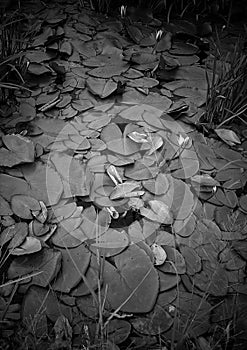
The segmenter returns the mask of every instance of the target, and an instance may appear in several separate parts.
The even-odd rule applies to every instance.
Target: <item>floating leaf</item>
[[[24,256],[25,257],[17,257],[12,261],[8,270],[8,278],[11,279],[17,278],[31,273],[38,272],[36,276],[32,277],[32,283],[40,286],[47,287],[51,282],[57,274],[60,268],[61,262],[61,252],[46,248],[38,252],[29,256],[28,259]]]
[[[109,286],[108,287],[107,299],[114,310],[121,306],[122,312],[141,313],[149,312],[153,308],[157,295],[159,286],[158,275],[150,259],[144,251],[144,250],[135,245],[131,245],[130,247],[114,258],[116,268],[112,265],[106,262],[103,274],[104,283]]]
[[[150,192],[157,195],[161,195],[165,193],[169,188],[170,185],[167,177],[165,174],[159,173],[157,177],[154,179],[143,181],[143,186]]]
[[[122,198],[129,197],[129,194],[135,190],[139,189],[140,188],[140,184],[137,182],[130,182],[126,181],[126,182],[116,185],[112,192],[111,191],[110,198],[112,200]]]
[[[11,207],[15,215],[19,216],[20,218],[27,219],[31,219],[33,218],[32,211],[40,211],[41,209],[39,202],[34,198],[29,196],[23,195],[13,195],[11,199]]]
[[[84,275],[87,269],[90,262],[91,252],[82,245],[74,248],[67,249],[60,249],[62,257],[62,266],[60,272],[54,282],[52,288],[56,291],[64,293],[69,293],[71,289],[75,287],[80,281]]]
[[[109,250],[119,248],[125,248],[130,243],[126,234],[123,230],[121,232],[114,229],[109,228],[109,229],[98,238],[97,238],[95,243],[93,243],[91,247],[102,248]]]
[[[131,320],[131,324],[132,324],[135,330],[142,334],[153,335],[159,335],[164,332],[168,330],[172,325],[173,323],[173,319],[172,317],[167,310],[159,305],[156,305],[153,311],[145,316],[146,317],[140,317],[140,316]]]
[[[18,164],[25,163],[32,163],[34,160],[34,145],[32,141],[20,135],[6,135],[2,137],[2,139],[7,149],[3,148],[0,148],[1,161],[0,165],[4,166],[11,167]]]
[[[7,215],[12,215],[13,213],[8,202],[0,195],[0,216]]]
[[[180,252],[176,249],[172,247],[168,246],[163,246],[167,255],[167,257],[166,261],[163,265],[159,266],[159,268],[162,272],[178,274],[184,274],[186,271],[186,266],[184,258]]]
[[[139,145],[134,142],[128,138],[127,139],[126,135],[128,131],[126,127],[125,131],[123,135],[119,127],[114,123],[110,123],[105,127],[103,129],[100,136],[101,140],[105,142],[109,150],[115,153],[122,154],[120,155],[128,156],[135,153],[139,151]]]
[[[140,214],[153,221],[157,221],[157,222],[169,225],[173,222],[173,217],[169,208],[166,204],[160,201],[156,200],[152,200],[147,203],[149,204],[151,209],[149,209],[144,207],[140,208]]]
[[[113,81],[110,78],[109,80],[97,78],[89,77],[87,80],[87,85],[89,89],[89,91],[93,93],[94,95],[98,95],[101,98],[105,98],[111,95],[117,88],[117,83]]]
[[[11,252],[12,255],[20,256],[21,255],[32,254],[41,250],[42,248],[40,240],[34,237],[26,237],[25,241],[19,246],[13,249]]]
[[[114,319],[110,321],[106,328],[107,336],[111,341],[114,344],[119,344],[123,342],[127,339],[129,335],[131,330],[131,326],[129,322],[125,320],[118,319]]]
[[[28,192],[34,197],[39,200],[43,201],[47,205],[52,205],[58,203],[59,200],[63,191],[63,185],[60,177],[58,173],[54,169],[47,165],[40,162],[36,162],[35,164],[23,166],[22,168],[24,176],[30,188]]]

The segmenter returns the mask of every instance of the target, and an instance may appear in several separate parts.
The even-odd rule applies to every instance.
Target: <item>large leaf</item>
[[[87,80],[87,84],[89,91],[98,96],[101,98],[105,98],[112,94],[117,88],[117,83],[110,79],[109,80],[97,78],[89,77]]]
[[[22,320],[28,329],[32,329],[32,331],[35,331],[36,336],[46,336],[48,331],[47,322],[47,318],[54,322],[56,321],[59,316],[64,315],[71,321],[72,316],[69,307],[59,303],[59,302],[54,292],[45,289],[37,286],[32,286],[25,295],[23,303],[22,312]]]
[[[144,317],[140,317],[134,318],[131,322],[131,323],[135,330],[142,334],[151,335],[157,335],[157,336],[166,331],[172,326],[173,322],[173,318],[165,308],[157,304],[152,312],[148,314]]]
[[[79,196],[85,196],[89,194],[89,185],[88,181],[91,179],[86,175],[85,167],[79,160],[72,157],[64,153],[56,152],[52,154],[50,159],[55,166],[57,171],[60,175],[62,179],[63,183],[64,193],[65,197],[71,197],[76,195]]]
[[[105,142],[107,146],[108,149],[113,152],[126,156],[128,156],[135,153],[140,149],[139,145],[127,137],[126,136],[126,131],[123,135],[120,129],[115,123],[111,123],[104,127],[101,133],[101,140]]]
[[[78,247],[70,249],[60,249],[62,256],[62,267],[58,276],[53,284],[53,289],[60,292],[65,293],[69,293],[71,289],[75,287],[80,281],[84,275],[87,269],[90,262],[91,252],[82,245],[78,246]]]
[[[27,138],[24,137],[19,135],[6,135],[2,137],[3,142],[7,148],[8,149],[2,148],[0,150],[0,158],[1,160],[0,165],[10,167],[23,163],[32,163],[34,160],[34,145],[32,141]]]
[[[43,201],[47,205],[52,205],[58,203],[59,200],[63,191],[63,185],[60,177],[58,173],[51,167],[40,162],[36,162],[35,164],[30,165],[22,166],[22,170],[25,178],[30,188],[30,194],[37,199]]]
[[[40,286],[47,287],[51,282],[57,274],[60,268],[61,262],[61,252],[46,248],[39,252],[35,254],[30,255],[28,258],[24,257],[18,257],[13,260],[8,270],[8,278],[12,279],[21,277],[22,276],[33,273],[38,272],[38,274],[32,278],[32,283]]]
[[[142,249],[135,245],[131,245],[129,248],[114,258],[115,267],[109,263],[105,262],[103,276],[104,282],[108,287],[107,299],[113,309],[121,307],[121,311],[135,313],[143,313],[151,311],[154,305],[158,292],[159,284],[158,275],[150,259]]]
[[[34,198],[29,196],[23,195],[13,195],[11,199],[11,207],[15,215],[19,216],[20,218],[27,219],[31,219],[33,218],[32,211],[40,211],[41,209],[39,202]]]

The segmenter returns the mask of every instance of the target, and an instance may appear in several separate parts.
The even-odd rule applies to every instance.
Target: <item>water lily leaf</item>
[[[163,246],[164,250],[165,249],[167,256],[166,262],[162,265],[158,267],[161,271],[167,273],[180,274],[184,274],[186,271],[186,264],[183,255],[176,249],[170,246]]]
[[[195,175],[191,177],[191,181],[193,186],[193,183],[198,184],[200,186],[210,186],[214,187],[215,186],[219,186],[219,182],[213,178],[208,174],[204,174],[200,175]]]
[[[27,223],[23,222],[19,222],[9,227],[4,230],[1,236],[1,241],[2,245],[9,241],[10,239],[10,243],[8,245],[8,249],[12,250],[13,249],[17,247],[23,243],[28,234],[28,227]]]
[[[175,233],[182,237],[189,237],[194,232],[196,225],[196,219],[195,214],[194,216],[193,213],[186,218],[182,220],[180,220],[176,219],[173,225],[173,227],[174,233]]]
[[[97,259],[96,255],[91,255],[90,263],[85,273],[85,277],[92,291],[98,288],[99,276],[99,272],[100,268]],[[91,292],[88,287],[86,283],[83,282],[85,281],[81,281],[71,292],[71,296],[77,297],[87,295]]]
[[[118,319],[114,319],[110,321],[106,328],[106,330],[108,337],[113,344],[119,344],[123,342],[127,339],[129,335],[131,330],[131,326],[129,322],[125,320]]]
[[[33,277],[31,284],[39,285],[40,286],[47,287],[51,282],[57,274],[60,268],[61,262],[61,253],[57,251],[50,249],[45,248],[35,254],[31,254],[28,258],[24,257],[17,257],[12,261],[8,270],[8,278],[11,279],[18,278],[25,275],[36,272],[41,272]]]
[[[241,144],[241,142],[239,138],[233,130],[220,128],[219,129],[215,129],[215,133],[226,143],[231,146],[233,146],[237,144]]]
[[[125,169],[125,176],[134,180],[146,180],[156,177],[159,172],[159,168],[154,166],[147,166],[142,162],[137,160],[132,167],[132,165]]]
[[[52,243],[56,246],[62,248],[74,248],[80,246],[82,242],[85,242],[88,238],[85,234],[78,226],[78,218],[74,218],[70,220],[69,221],[71,225],[70,229],[67,224],[65,227],[61,224],[59,224],[55,232],[52,237]]]
[[[96,78],[105,78],[103,79],[111,78],[115,76],[119,76],[120,75],[124,72],[128,70],[129,66],[128,64],[124,63],[116,65],[112,65],[101,67],[96,68],[91,70],[87,72],[88,74],[89,75]]]
[[[158,118],[162,115],[163,111],[162,111],[157,108],[150,106],[146,104],[137,104],[126,109],[121,112],[120,111],[120,116],[124,119],[136,121],[143,121],[143,118],[144,114],[147,115],[147,120],[149,116],[153,115],[157,118]]]
[[[89,239],[96,239],[96,237],[99,237],[108,230],[111,220],[111,219],[110,215],[108,211],[104,209],[102,210],[97,214],[95,209],[94,206],[90,206],[84,210],[82,214],[82,218],[83,220],[81,226],[80,224],[80,229],[84,232],[85,236]]]
[[[184,292],[181,291],[177,299],[178,305],[178,317],[179,323],[178,327],[182,330],[187,329],[187,332],[192,336],[197,337],[204,333],[209,329],[210,325],[209,318],[210,316],[211,306],[205,299],[200,297],[194,293]]]
[[[63,191],[63,185],[60,177],[58,173],[51,167],[40,162],[36,162],[35,164],[22,166],[23,175],[28,184],[30,188],[28,192],[35,198],[43,202],[47,205],[52,205],[58,203],[59,200]]]
[[[149,257],[144,251],[144,250],[133,244],[120,254],[113,258],[116,266],[116,268],[106,261],[103,277],[104,282],[108,287],[107,299],[114,310],[121,306],[121,310],[124,312],[139,313],[143,313],[151,311],[154,305],[158,292],[159,286],[158,275]]]
[[[113,190],[110,195],[110,200],[122,198],[129,197],[128,194],[129,194],[135,190],[139,189],[140,188],[140,184],[137,182],[130,182],[126,181],[126,182],[116,185],[116,186]]]
[[[147,180],[142,182],[145,189],[146,189],[153,194],[160,195],[166,193],[170,186],[169,181],[166,175],[164,174],[159,173],[157,177],[154,179]]]
[[[51,73],[51,70],[49,69],[44,65],[37,63],[30,63],[28,66],[28,72],[34,75],[40,76],[41,75]]]
[[[201,291],[206,292],[214,296],[224,296],[227,294],[228,288],[228,277],[226,272],[225,269],[220,266],[215,264],[208,261],[203,261],[203,268],[201,272],[197,273],[193,276],[193,280],[196,287],[198,287]]]
[[[8,202],[0,195],[0,216],[8,215],[12,215],[13,213]]]
[[[102,141],[106,143],[108,149],[113,152],[116,153],[126,156],[128,156],[135,153],[139,151],[139,145],[134,142],[128,138],[127,138],[125,134],[123,135],[119,127],[114,123],[110,123],[105,127],[103,129],[100,137]]]
[[[69,293],[71,289],[75,287],[79,283],[86,271],[90,262],[91,252],[82,245],[79,246],[74,248],[68,249],[60,249],[62,257],[62,266],[60,272],[57,276],[52,286],[52,288],[56,291],[64,293]]]
[[[155,305],[154,310],[148,314],[144,317],[140,317],[140,316],[131,320],[131,323],[134,329],[138,331],[138,332],[142,334],[153,335],[158,335],[166,331],[171,327],[173,323],[173,319],[169,312],[159,305],[157,305],[159,304]]]
[[[192,275],[193,275],[201,270],[202,266],[201,259],[200,257],[194,249],[190,247],[186,246],[180,246],[180,251],[182,254],[185,260],[186,266],[186,270],[187,274]]]
[[[18,164],[25,163],[32,163],[34,160],[34,156],[35,152],[34,145],[32,141],[20,135],[6,135],[2,137],[2,139],[7,149],[1,148],[0,151],[1,157],[1,161],[0,165],[5,166],[11,167]]]
[[[156,61],[157,61],[157,56],[151,53],[145,52],[134,52],[131,56],[131,62],[141,65],[144,64],[152,63]]]
[[[172,304],[176,298],[177,294],[177,292],[176,288],[172,288],[161,292],[162,293],[159,293],[157,300],[157,304],[158,304],[163,307],[167,305]],[[169,276],[168,274],[163,274],[162,272],[162,275]],[[175,275],[170,275],[173,276]],[[161,273],[160,274],[161,276]]]
[[[186,218],[191,214],[193,206],[194,206],[194,197],[191,191],[189,186],[181,180],[178,180],[174,178],[169,175],[166,175],[169,177],[170,187],[168,191],[163,195],[159,197],[159,200],[163,201],[165,203],[170,207],[171,207],[171,211],[173,212],[175,219],[180,220],[182,220]]]
[[[167,255],[164,249],[156,243],[154,243],[151,245],[151,249],[154,255],[155,259],[154,265],[162,265],[165,261],[167,257]]]
[[[34,237],[33,237],[29,236],[31,237],[26,237],[25,241],[19,246],[10,251],[12,255],[20,256],[21,255],[32,254],[41,250],[42,248],[42,246],[40,240]]]
[[[66,197],[71,197],[76,195],[85,196],[89,194],[89,184],[90,178],[87,177],[85,166],[83,166],[79,160],[72,157],[64,153],[55,152],[51,156],[51,160],[55,167],[57,171],[61,176],[62,180],[64,193]]]
[[[149,139],[150,146],[151,146],[148,152],[147,151],[147,155],[151,155],[152,154],[161,147],[162,147],[163,143],[163,141],[162,137],[158,135],[153,135],[155,136],[151,136]]]
[[[140,78],[134,79],[127,82],[127,86],[133,87],[135,88],[139,87],[140,88],[146,88],[150,89],[159,84],[159,81],[155,79],[146,77],[142,77]]]
[[[27,327],[30,327],[30,322],[32,323],[36,335],[41,337],[47,334],[47,318],[49,318],[54,324],[60,315],[63,315],[71,321],[72,317],[70,307],[64,305],[59,303],[55,293],[50,290],[45,289],[38,286],[31,286],[25,295],[22,307],[22,319],[24,323]]]
[[[77,208],[76,202],[67,203],[67,204],[62,201],[60,201],[56,206],[52,206],[51,209],[52,214],[52,218],[49,219],[49,222],[58,222],[65,219],[70,217],[75,211]],[[61,206],[60,204],[61,202]]]
[[[115,249],[117,248],[119,252],[119,248],[124,248],[128,246],[129,242],[129,240],[126,234],[123,230],[120,232],[114,229],[110,228],[98,238],[97,238],[95,243],[92,244],[92,247],[100,248],[104,248],[104,250],[110,250]]]
[[[198,158],[196,152],[188,150],[184,150],[180,155],[178,161],[174,161],[173,164],[174,168],[176,163],[176,168],[179,169],[172,172],[173,177],[185,179],[189,178],[196,174],[199,170],[199,163]]]
[[[171,49],[172,43],[172,34],[169,32],[165,32],[167,33],[163,34],[161,38],[158,42],[156,47],[156,51],[159,52],[163,52]]]
[[[117,88],[117,83],[110,79],[106,80],[106,79],[95,78],[93,77],[89,77],[87,80],[87,84],[89,91],[98,96],[101,98],[105,98],[111,95]]]
[[[160,292],[164,292],[173,289],[179,285],[181,279],[179,275],[177,274],[165,273],[159,270],[158,270],[160,282]],[[165,303],[164,299],[163,302],[164,303]]]
[[[129,225],[128,230],[128,235],[132,243],[136,243],[144,241],[155,232],[160,225],[160,224],[156,222],[152,222],[144,218],[144,219],[139,222],[140,221],[135,221]],[[141,221],[142,225],[140,223]]]
[[[128,34],[133,41],[137,44],[141,43],[140,42],[143,38],[144,37],[141,31],[137,26],[130,24],[126,24],[126,27]]]
[[[33,218],[32,211],[40,211],[41,209],[39,202],[34,198],[30,196],[22,195],[13,195],[11,199],[11,207],[15,215],[19,216],[20,218],[27,219],[31,219]]]

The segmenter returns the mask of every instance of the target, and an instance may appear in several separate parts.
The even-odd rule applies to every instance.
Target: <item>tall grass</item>
[[[239,39],[235,46],[233,52],[228,52],[225,54],[220,50],[220,45],[215,45],[215,51],[212,65],[213,75],[213,81],[208,87],[208,93],[205,113],[202,118],[201,122],[210,128],[226,126],[231,122],[241,122],[245,124],[247,123],[247,55],[242,49],[240,41]]]

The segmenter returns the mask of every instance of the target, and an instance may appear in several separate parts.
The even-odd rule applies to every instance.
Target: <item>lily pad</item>
[[[8,278],[12,279],[21,277],[22,276],[33,273],[37,273],[37,275],[32,278],[31,284],[39,285],[40,286],[47,287],[56,276],[60,268],[61,264],[61,253],[57,251],[50,249],[46,248],[38,252],[29,256],[28,259],[25,257],[17,257],[12,261],[8,270]]]
[[[123,312],[139,313],[143,313],[151,311],[155,303],[159,286],[158,275],[150,259],[142,249],[135,245],[131,245],[129,248],[114,258],[116,268],[112,265],[106,262],[103,274],[104,283],[109,286],[108,287],[107,299],[114,310],[120,307]]]

